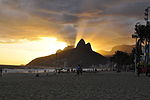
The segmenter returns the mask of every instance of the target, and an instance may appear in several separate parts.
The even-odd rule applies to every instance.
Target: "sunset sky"
[[[100,50],[111,50],[112,47],[116,45],[127,44],[129,45],[134,43],[135,40],[131,38],[131,35],[134,31],[134,27],[135,23],[139,21],[143,21],[144,14],[144,9],[150,6],[150,0],[0,0],[0,64],[13,64],[15,65],[26,64],[33,59],[37,57],[49,55],[56,52],[58,49],[62,49],[68,45],[75,45],[79,39],[84,38],[86,42],[91,42],[92,46],[95,51]]]

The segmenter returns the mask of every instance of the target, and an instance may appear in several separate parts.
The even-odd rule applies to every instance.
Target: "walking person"
[[[77,75],[81,75],[80,74],[82,75],[82,69],[81,65],[78,65],[76,68]]]

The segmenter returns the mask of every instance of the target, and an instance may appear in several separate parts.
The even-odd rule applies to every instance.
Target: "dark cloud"
[[[137,17],[135,18],[142,17],[140,16],[144,14],[144,10],[148,7],[150,6],[150,1],[146,0],[148,1],[143,2],[145,1],[142,2],[142,1],[129,2],[115,6],[114,6],[111,8],[107,9],[104,13],[105,14],[111,15],[116,16],[114,15],[118,16],[122,16],[133,17]]]
[[[72,45],[75,41],[76,37],[80,32],[81,28],[83,31],[84,37],[90,37],[94,39],[99,37],[105,39],[102,41],[109,39],[110,41],[114,39],[112,37],[119,38],[128,35],[128,36],[133,32],[134,28],[133,28],[136,21],[143,18],[144,9],[150,5],[150,1],[148,0],[93,0],[0,0],[0,36],[7,39],[6,43],[10,39],[25,39],[34,40],[41,36],[56,36],[60,37],[68,43]]]

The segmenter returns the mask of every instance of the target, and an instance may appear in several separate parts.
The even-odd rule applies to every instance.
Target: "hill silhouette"
[[[111,51],[99,50],[98,52],[104,55],[105,56],[111,56],[117,51],[122,51],[127,53],[131,53],[133,48],[136,46],[132,45],[116,45],[118,46],[114,46]]]
[[[107,62],[107,58],[106,58],[100,54],[95,52],[95,51],[92,50],[91,45],[92,44],[88,43],[86,44],[84,40],[82,38],[78,43],[76,47],[76,48],[71,47],[67,47],[63,50],[57,50],[59,51],[55,54],[50,55],[48,56],[37,58],[33,60],[29,63],[28,62],[27,66],[44,66],[59,67],[63,67],[64,65],[64,64],[69,67],[73,67],[77,65],[77,64],[81,64],[84,67],[89,67],[93,65],[106,64]]]

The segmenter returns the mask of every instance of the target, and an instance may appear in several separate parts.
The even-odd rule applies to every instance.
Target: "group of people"
[[[68,72],[76,72],[78,76],[79,75],[81,74],[82,75],[83,70],[81,66],[82,65],[78,65],[74,68],[76,69],[72,68],[71,69],[66,67],[64,68],[58,68],[60,69],[56,68],[55,71],[55,73],[60,73],[63,72],[61,73]],[[66,69],[65,70],[65,68],[66,68]]]
[[[147,75],[145,76],[150,76],[150,75],[148,75],[150,72],[150,67],[147,67],[139,65],[137,67],[137,76],[139,77],[141,73],[145,73]]]

